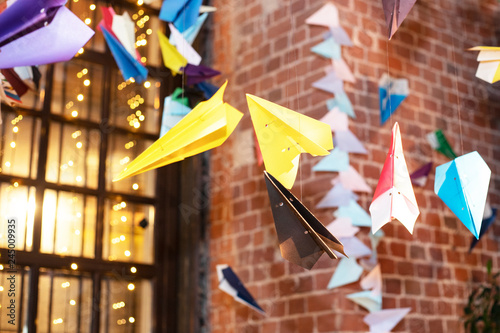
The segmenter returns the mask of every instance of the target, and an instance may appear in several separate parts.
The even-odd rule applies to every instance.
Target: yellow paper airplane
[[[476,75],[479,78],[490,83],[500,81],[500,47],[480,46],[476,46],[467,50],[472,51],[480,51],[477,60],[479,63]]]
[[[331,129],[329,125],[268,101],[247,93],[247,101],[260,148],[262,153],[266,170],[288,189],[292,188],[296,177],[301,153],[307,152],[314,156],[321,155],[328,155],[333,146]]]
[[[181,68],[185,67],[188,62],[186,58],[182,56],[175,46],[172,45],[169,40],[162,32],[158,30],[157,33],[159,40],[162,56],[165,67],[169,68],[174,76],[177,74],[181,73]]]
[[[176,162],[197,154],[219,146],[226,140],[236,127],[243,115],[242,113],[222,100],[227,81],[210,100],[200,103],[178,123],[163,136],[155,142],[129,164],[113,181],[117,181],[140,173]]]

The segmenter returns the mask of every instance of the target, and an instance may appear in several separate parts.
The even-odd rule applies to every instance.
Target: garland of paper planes
[[[92,30],[65,6],[66,0],[51,0],[47,1],[31,0],[15,2],[0,13],[0,69],[5,69],[23,66],[34,66],[70,60],[87,42],[95,34]]]
[[[369,209],[372,220],[372,234],[376,233],[381,227],[395,219],[402,223],[412,235],[416,220],[420,213],[418,207],[404,156],[400,131],[397,121],[392,129],[392,136],[391,145],[384,164],[373,199]]]

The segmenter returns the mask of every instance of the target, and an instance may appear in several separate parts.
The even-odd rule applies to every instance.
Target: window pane
[[[50,332],[54,333],[63,332],[90,332],[91,319],[92,293],[92,281],[90,276],[83,274],[80,276],[67,272],[55,270],[47,270],[41,269],[40,280],[39,278],[37,331],[41,333]]]
[[[133,194],[136,195],[154,196],[156,183],[156,172],[153,170],[115,182],[111,182],[126,166],[130,162],[142,153],[148,147],[154,142],[154,141],[139,139],[132,134],[128,135],[111,134],[107,159],[106,184],[106,190]]]
[[[160,101],[160,82],[150,78],[147,85],[128,82],[124,82],[121,74],[117,71],[113,71],[112,81],[111,85],[112,89],[110,116],[110,120],[112,125],[124,128],[133,131],[139,131],[154,134],[159,133],[160,111],[159,113]]]
[[[95,223],[97,216],[97,198],[68,192],[59,192],[52,190],[46,190],[44,196],[42,224],[41,252],[73,256],[94,257],[95,231]]]
[[[40,137],[40,120],[31,117],[13,114],[14,113],[2,113],[3,122],[0,126],[1,148],[4,154],[0,154],[1,164],[0,172],[4,174],[30,178],[36,178],[36,171],[38,159],[38,153]]]
[[[8,248],[7,220],[13,218],[17,221],[14,246],[18,250],[32,251],[33,230],[35,209],[35,187],[17,186],[6,183],[0,183],[0,213],[2,221],[0,224],[1,228],[0,233],[0,248]]]
[[[99,156],[100,134],[98,130],[91,130],[77,127],[73,125],[56,123],[52,123],[50,127],[49,143],[47,167],[46,177],[47,181],[63,184],[93,188],[97,188],[98,180]]]
[[[106,203],[104,229],[103,252],[103,258],[107,260],[118,261],[144,263],[153,263],[153,246],[154,242],[153,238],[154,230],[154,207],[149,205],[135,204],[123,201],[115,201],[107,200]]]
[[[0,323],[0,332],[5,333],[26,331],[26,315],[28,299],[29,272],[29,268],[24,268],[17,265],[13,271],[5,264],[0,266],[0,312],[1,316]],[[12,280],[12,274],[14,277]]]
[[[152,290],[151,281],[147,280],[136,280],[131,282],[120,280],[114,278],[103,279],[102,286],[101,300],[102,304],[101,311],[101,332],[114,333],[141,332],[151,332],[152,312]]]
[[[77,60],[75,60],[70,63],[59,63],[55,65],[54,76],[53,95],[51,109],[51,113],[63,115],[68,117],[89,120],[96,122],[100,122],[101,116],[101,103],[104,79],[103,74],[102,65],[95,64]]]

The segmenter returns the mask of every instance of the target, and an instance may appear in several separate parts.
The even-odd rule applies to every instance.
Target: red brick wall
[[[310,52],[310,47],[320,42],[325,28],[308,26],[303,21],[324,4],[325,0],[214,0],[213,51],[214,67],[223,72],[222,78],[230,80],[225,99],[246,114],[238,128],[226,143],[212,152],[211,261],[211,292],[210,319],[213,333],[244,332],[266,333],[315,332],[366,332],[369,328],[361,321],[367,312],[344,297],[361,289],[357,283],[329,291],[326,286],[338,263],[324,255],[310,272],[281,259],[263,176],[263,167],[257,166],[254,152],[253,131],[244,93],[253,94],[318,119],[327,112],[325,101],[332,96],[311,87],[311,83],[322,77],[329,62]],[[342,55],[357,79],[356,84],[346,83],[345,88],[354,106],[357,118],[350,121],[350,128],[370,151],[367,156],[350,154],[351,163],[365,178],[369,185],[375,188],[390,142],[391,127],[395,120],[400,124],[407,163],[410,171],[431,160],[437,165],[447,162],[447,158],[432,151],[424,135],[441,127],[458,155],[477,149],[492,170],[489,196],[492,206],[500,207],[500,106],[500,85],[490,85],[475,78],[477,53],[464,50],[475,45],[499,45],[495,35],[495,21],[498,27],[498,5],[496,0],[419,0],[393,39],[388,43],[381,0],[332,0],[339,10],[340,22],[353,41],[354,47],[342,47]],[[485,263],[492,257],[496,271],[500,266],[500,221],[469,255],[468,251],[471,234],[433,192],[433,172],[425,188],[414,188],[421,213],[412,237],[399,222],[393,222],[382,228],[386,234],[377,249],[383,277],[383,308],[412,307],[412,311],[394,330],[400,332],[453,332],[461,330],[460,318],[467,293],[474,281],[481,281],[485,276]],[[333,210],[314,210],[315,206],[331,187],[330,182],[335,174],[311,172],[311,167],[322,158],[303,154],[297,180],[292,190],[325,225],[331,222]],[[379,125],[377,81],[388,70],[392,76],[409,78],[411,94],[383,127]],[[217,289],[216,264],[230,264],[268,315],[261,316]],[[368,228],[363,228],[357,236],[369,246]],[[371,195],[362,194],[360,204],[367,210],[371,200]]]

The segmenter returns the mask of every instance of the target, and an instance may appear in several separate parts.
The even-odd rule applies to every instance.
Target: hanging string
[[[452,46],[453,64],[455,75],[455,86],[457,97],[457,108],[458,112],[459,130],[460,139],[461,147],[461,155],[463,155],[464,154],[463,141],[462,122],[461,117],[461,103],[459,94],[458,81],[458,74],[456,58],[455,53],[456,53],[455,49],[454,36],[451,36],[452,42]]]
[[[389,45],[390,41],[389,39],[386,43],[386,50],[387,70],[387,74],[389,79],[388,82],[386,96],[387,100],[389,104],[389,120],[391,124],[391,129],[394,124],[393,123],[393,114],[391,98],[390,97],[391,95],[392,79],[390,75],[390,68],[389,49]]]

